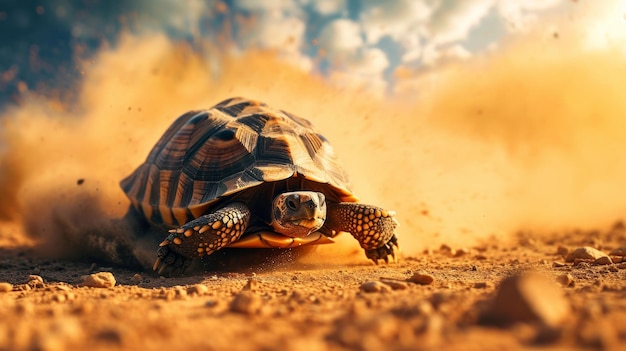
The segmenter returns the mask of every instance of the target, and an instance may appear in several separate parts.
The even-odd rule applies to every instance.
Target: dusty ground
[[[251,267],[234,270],[197,272],[185,277],[163,278],[146,271],[103,266],[95,263],[38,259],[27,246],[0,249],[0,281],[12,284],[0,284],[0,350],[61,350],[70,349],[171,350],[175,349],[234,350],[413,350],[417,349],[470,350],[532,349],[538,347],[554,350],[587,349],[619,349],[626,341],[626,263],[597,265],[581,259],[567,263],[564,257],[578,247],[591,246],[608,253],[626,243],[626,230],[618,223],[609,230],[592,232],[574,231],[545,238],[522,233],[510,244],[493,240],[478,247],[460,248],[452,243],[416,256],[404,257],[396,264],[376,266],[364,260],[354,264],[327,264],[308,258],[305,263],[283,264],[276,270]],[[503,306],[496,308],[505,317],[494,319],[493,312],[502,279],[525,271],[538,271],[540,276],[530,276],[525,283],[513,288],[522,298],[509,291]],[[112,287],[87,287],[82,276],[99,272],[112,273],[117,283]],[[414,273],[422,273],[435,279],[428,285],[428,277],[419,285]],[[611,256],[615,262],[621,257]]]

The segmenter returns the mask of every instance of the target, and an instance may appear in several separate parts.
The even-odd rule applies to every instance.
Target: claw
[[[164,272],[168,265],[167,264],[163,264],[160,268],[157,273],[158,275],[162,275],[163,271]]]
[[[158,245],[161,247],[163,247],[169,245],[171,242],[167,239],[165,240]]]
[[[155,261],[153,265],[153,271],[156,271],[157,269],[161,265],[162,261],[161,257],[158,257]]]

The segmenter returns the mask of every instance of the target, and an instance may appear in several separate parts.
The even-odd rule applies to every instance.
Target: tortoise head
[[[288,192],[279,194],[273,201],[272,214],[272,226],[276,232],[289,237],[305,237],[321,228],[326,220],[326,208],[325,195],[319,192],[305,191],[297,191],[295,192]]]

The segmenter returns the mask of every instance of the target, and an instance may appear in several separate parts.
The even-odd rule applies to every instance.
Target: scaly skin
[[[246,229],[250,220],[250,211],[247,206],[242,203],[231,203],[209,214],[202,216],[187,223],[177,229],[170,230],[170,234],[160,245],[157,259],[152,268],[162,274],[169,265],[173,269],[182,268],[183,271],[190,263],[192,258],[207,256],[239,239]]]
[[[375,206],[358,203],[353,203],[346,202],[335,204],[328,204],[327,217],[324,227],[332,231],[342,231],[351,233],[360,244],[365,251],[367,257],[377,264],[379,259],[389,261],[389,255],[395,262],[395,254],[399,249],[396,237],[394,233],[398,223],[395,217],[395,212],[385,210]]]

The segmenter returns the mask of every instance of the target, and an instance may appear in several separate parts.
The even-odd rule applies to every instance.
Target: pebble
[[[626,256],[626,245],[622,246],[613,250],[609,253],[609,255],[620,256]]]
[[[7,282],[0,282],[0,292],[9,292],[13,290],[13,285]]]
[[[187,288],[187,294],[192,295],[200,295],[198,296],[208,293],[209,289],[206,285],[202,284],[196,284]]]
[[[84,286],[98,288],[110,288],[115,286],[116,282],[115,278],[112,273],[108,272],[100,272],[92,274],[83,276],[80,278],[84,281],[79,286]]]
[[[502,281],[498,290],[489,307],[482,317],[482,321],[488,324],[505,325],[510,325],[520,322],[532,323],[536,322],[545,326],[556,327],[567,318],[570,309],[569,304],[556,284],[535,272],[507,277]]]
[[[555,261],[552,265],[554,268],[558,268],[566,266],[566,264],[562,262]]]
[[[235,296],[231,302],[230,307],[230,311],[249,315],[255,314],[260,308],[262,303],[261,298],[257,295],[249,291],[244,291],[239,293]]]
[[[626,261],[625,263],[621,263],[615,266],[619,269],[626,269]]]
[[[130,282],[134,284],[138,284],[142,282],[143,281],[143,277],[139,274],[135,274],[131,277]]]
[[[389,287],[394,290],[404,290],[408,288],[408,284],[406,282],[394,280],[392,279],[381,279],[381,282]]]
[[[411,277],[406,280],[410,282],[422,285],[427,285],[432,284],[434,280],[433,276],[428,274],[417,272],[418,273],[414,273]]]
[[[45,286],[45,285],[44,281],[42,277],[38,275],[29,275],[27,285],[33,288],[41,288]]]
[[[170,289],[173,291],[175,295],[174,295],[176,299],[186,299],[188,295],[187,293],[187,289],[183,287],[178,285],[179,286],[174,286]]]
[[[603,252],[596,249],[592,247],[581,247],[576,249],[569,254],[565,257],[566,262],[573,262],[577,259],[586,260],[596,260],[602,257],[608,256]]]
[[[600,265],[609,265],[614,264],[609,256],[602,256],[593,261],[593,264]]]
[[[465,255],[470,253],[470,250],[466,248],[462,248],[455,250],[452,254],[453,257],[460,257],[465,256]]]
[[[568,255],[569,253],[569,249],[566,247],[562,245],[559,245],[556,252],[557,254],[562,256],[564,257]]]
[[[476,282],[473,284],[473,288],[478,289],[485,289],[491,287],[491,284],[488,282]]]
[[[392,287],[383,283],[379,281],[370,281],[363,283],[359,288],[361,291],[369,293],[380,292],[387,292],[392,290]]]
[[[448,252],[449,254],[452,250],[452,249],[449,245],[445,244],[442,244],[439,249],[439,251],[444,252]]]
[[[556,282],[565,287],[573,286],[574,280],[573,276],[570,274],[563,274],[556,277]]]
[[[249,278],[246,284],[243,288],[242,290],[245,291],[257,291],[260,285],[259,281],[255,278]]]

